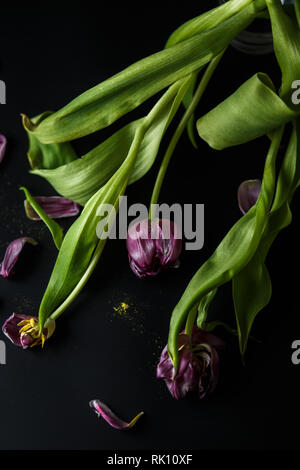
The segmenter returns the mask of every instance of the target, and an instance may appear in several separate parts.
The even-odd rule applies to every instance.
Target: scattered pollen
[[[119,315],[124,316],[128,316],[127,310],[129,309],[129,304],[125,303],[127,302],[122,302],[117,306],[113,307],[113,308]]]

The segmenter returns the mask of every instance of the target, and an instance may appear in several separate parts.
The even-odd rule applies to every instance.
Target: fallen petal
[[[138,420],[144,413],[140,412],[136,417],[132,419],[132,421],[128,423],[122,420],[118,417],[111,411],[109,407],[99,400],[92,400],[89,404],[92,409],[97,413],[98,417],[102,417],[108,424],[116,429],[121,430],[127,430],[133,427]]]
[[[30,243],[33,245],[37,245],[37,242],[33,239],[29,237],[24,237],[17,239],[10,243],[7,248],[5,254],[4,258],[0,266],[0,275],[5,278],[7,278],[11,276],[14,267],[23,248],[26,242]]]
[[[6,149],[7,141],[6,137],[2,134],[0,134],[0,163],[2,162]]]
[[[238,189],[238,202],[240,210],[244,214],[249,211],[252,206],[255,205],[260,193],[261,187],[261,181],[257,179],[252,180],[248,180],[241,183]]]
[[[63,197],[57,196],[52,196],[48,197],[42,196],[38,196],[34,198],[40,206],[46,213],[51,219],[70,217],[78,215],[80,211],[80,206],[76,203]],[[27,217],[34,221],[41,220],[39,216],[32,207],[30,203],[26,199],[24,203]]]

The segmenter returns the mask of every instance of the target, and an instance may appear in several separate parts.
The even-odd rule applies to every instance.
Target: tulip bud
[[[127,239],[127,247],[130,267],[137,277],[142,278],[155,276],[163,270],[169,267],[179,267],[179,262],[178,258],[182,249],[182,242],[178,228],[175,223],[166,219],[152,221],[145,219],[129,228]]]
[[[247,180],[241,183],[238,189],[238,194],[237,192],[239,208],[244,215],[252,206],[255,205],[259,196],[261,188],[261,181],[257,179],[252,180]]]
[[[157,369],[157,378],[163,378],[172,396],[176,399],[182,399],[189,391],[196,391],[200,400],[206,395],[213,392],[217,384],[219,372],[219,356],[216,348],[220,348],[224,345],[223,341],[212,334],[194,326],[191,337],[188,336],[183,332],[178,335],[179,366],[177,374],[174,378],[174,367],[168,353],[167,346],[163,349]]]
[[[40,329],[38,317],[28,316],[14,313],[4,322],[2,329],[3,332],[10,340],[14,344],[25,349],[41,344],[43,348],[45,341],[55,332],[55,321],[49,317],[41,333]]]

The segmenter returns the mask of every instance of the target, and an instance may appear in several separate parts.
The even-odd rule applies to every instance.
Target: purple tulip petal
[[[127,240],[127,247],[130,266],[134,273],[140,278],[151,277],[156,276],[159,272],[168,267],[178,267],[179,263],[178,258],[182,249],[182,241],[179,235],[179,230],[175,224],[169,220],[165,219],[152,221],[145,219],[129,228]]]
[[[238,193],[237,194],[239,207],[242,213],[244,214],[249,211],[252,206],[255,205],[259,196],[261,188],[261,181],[257,179],[252,180],[248,180],[241,183],[238,189]]]
[[[160,227],[159,238],[156,244],[156,249],[160,259],[161,265],[173,265],[177,261],[180,254],[182,250],[182,241],[179,235],[179,231],[176,225],[172,221],[165,219],[159,220],[159,229]]]
[[[155,243],[151,236],[151,222],[147,220],[143,220],[129,228],[127,240],[127,248],[130,255],[134,262],[142,268],[146,267],[151,264],[155,251]]]
[[[53,219],[60,218],[70,217],[78,215],[80,211],[80,206],[76,203],[63,197],[57,196],[43,197],[45,196],[38,196],[34,198],[49,217]],[[38,214],[34,210],[30,204],[26,199],[25,202],[25,209],[27,217],[34,221],[41,220]]]
[[[7,248],[5,254],[4,258],[0,266],[0,275],[5,278],[7,278],[11,276],[14,267],[23,248],[26,242],[30,243],[33,245],[37,245],[36,241],[29,237],[23,237],[18,239],[17,239],[10,243]]]
[[[121,430],[127,430],[133,427],[138,420],[144,413],[140,412],[136,417],[132,419],[132,421],[128,423],[122,420],[113,413],[109,407],[99,400],[92,400],[89,404],[91,408],[93,408],[96,413],[98,417],[102,417],[108,424],[116,429]]]
[[[22,346],[22,345],[20,337],[20,332],[19,332],[21,327],[17,325],[22,321],[27,320],[28,320],[32,317],[28,316],[14,313],[3,323],[2,330],[5,335],[9,338],[11,342],[17,346],[23,347]]]
[[[201,344],[206,343],[215,348],[219,349],[223,349],[225,345],[224,341],[210,332],[207,332],[201,329],[196,326],[194,326],[192,331],[192,335],[191,342],[194,344]]]
[[[0,134],[0,163],[1,163],[4,157],[6,149],[7,141],[6,137],[2,134]]]

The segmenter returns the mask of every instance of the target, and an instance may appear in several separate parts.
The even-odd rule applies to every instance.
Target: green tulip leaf
[[[27,132],[29,143],[29,149],[27,154],[30,165],[32,169],[52,169],[68,163],[77,159],[77,156],[71,144],[67,142],[56,144],[51,144],[47,145],[42,143],[36,138],[34,134]],[[53,113],[50,112],[46,112],[32,119],[32,122],[37,125],[47,117]]]
[[[193,307],[199,304],[204,297],[219,286],[229,281],[249,263],[256,252],[265,229],[275,190],[275,169],[276,159],[282,135],[283,129],[281,128],[274,133],[266,160],[260,195],[255,206],[252,207],[242,218],[238,220],[225,237],[212,255],[200,268],[191,280],[181,298],[173,311],[170,323],[168,346],[168,350],[176,372],[178,367],[178,346],[177,341],[179,332],[189,312],[193,311]]]
[[[54,242],[58,250],[59,250],[62,244],[63,237],[64,237],[62,228],[57,222],[49,217],[46,213],[40,206],[36,200],[31,194],[25,187],[19,188],[24,191],[27,200],[35,211],[46,225],[51,233]]]
[[[91,265],[95,266],[95,255],[97,251],[97,260],[102,251],[107,237],[101,236],[109,231],[109,227],[102,227],[100,237],[97,228],[101,219],[97,212],[101,205],[107,209],[109,221],[114,217],[114,212],[118,208],[119,198],[124,193],[138,154],[148,132],[152,133],[162,115],[167,115],[166,126],[174,110],[174,104],[178,99],[178,91],[183,89],[181,80],[169,88],[146,117],[140,123],[136,128],[128,153],[122,164],[109,180],[88,200],[81,214],[66,233],[47,287],[40,306],[39,317],[41,328],[50,315],[55,319],[62,310],[62,305],[67,307],[74,297],[73,291],[77,294],[84,279],[88,278],[87,272],[91,272]],[[157,143],[153,142],[155,148]]]
[[[125,114],[134,109],[149,98],[178,80],[200,69],[209,62],[226,47],[237,34],[250,24],[257,15],[256,1],[250,4],[216,26],[202,32],[202,28],[194,35],[174,45],[141,60],[82,94],[58,111],[50,115],[36,125],[28,118],[23,115],[23,124],[26,129],[44,143],[55,143],[69,141],[92,133],[108,126]]]
[[[219,150],[244,143],[269,133],[280,127],[284,124],[294,119],[300,112],[293,111],[275,92],[274,85],[268,76],[262,73],[258,73],[253,76],[240,87],[229,97],[197,121],[197,129],[200,136],[213,148]]]
[[[256,8],[258,12],[261,8],[265,8],[266,6],[264,1],[260,2],[255,2],[253,6],[253,0],[232,0],[215,8],[211,9],[197,17],[190,20],[183,24],[172,33],[167,42],[166,47],[170,47],[192,36],[216,27],[222,23],[240,12],[244,8],[248,7],[248,11],[251,8]]]
[[[259,247],[256,253],[246,267],[233,278],[233,296],[239,340],[241,354],[244,355],[245,353],[250,332],[254,321],[258,313],[268,304],[271,297],[272,290],[270,277],[265,264],[265,260],[272,245],[281,230],[291,223],[292,217],[289,206],[289,202],[300,181],[299,162],[300,153],[297,143],[297,129],[295,125],[279,174],[274,201],[271,210],[267,226]]]
[[[95,148],[82,157],[71,162],[53,169],[36,169],[31,171],[31,173],[44,177],[54,188],[61,195],[71,200],[83,205],[108,181],[121,165],[124,162],[137,129],[143,121],[143,117],[125,126]],[[192,79],[191,75],[177,82],[178,90],[172,102],[169,102],[161,111],[153,124],[146,134],[137,157],[131,174],[129,180],[129,185],[142,177],[150,169],[154,162],[157,155],[161,140],[175,114],[179,107]],[[45,147],[55,145],[59,146],[64,144],[41,144],[41,153]]]
[[[237,324],[240,349],[242,356],[244,356],[250,331],[254,320],[258,312],[264,308],[269,303],[272,293],[272,289],[271,280],[267,269],[262,259],[260,250],[258,249],[254,256],[244,269],[234,277],[232,283],[234,304]]]
[[[292,103],[291,95],[293,91],[292,88],[292,83],[300,78],[300,32],[297,22],[286,14],[280,1],[276,0],[266,0],[267,5],[269,12],[271,21],[275,53],[282,72],[282,84],[280,93],[283,99],[289,106],[293,107],[297,110],[296,105]]]
[[[206,325],[206,321],[209,307],[216,294],[217,290],[218,289],[214,289],[209,292],[203,297],[199,303],[198,307],[197,322],[197,326],[200,328],[204,328],[205,330],[204,326]]]

